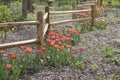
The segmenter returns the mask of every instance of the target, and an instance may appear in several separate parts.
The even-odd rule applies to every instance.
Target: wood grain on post
[[[95,17],[95,5],[91,5],[91,10],[92,8],[91,13],[91,19],[92,17],[91,22],[91,28],[94,23]]]
[[[42,48],[43,44],[43,13],[42,12],[38,12],[37,15],[37,19],[39,22],[39,24],[37,24],[37,38],[39,41],[37,45],[37,50],[40,50]]]
[[[45,6],[45,13],[48,13],[48,15],[45,21],[45,24],[48,24],[48,28],[47,33],[48,35],[48,31],[50,28],[50,20],[49,15],[50,17],[49,9],[48,5],[46,8]]]

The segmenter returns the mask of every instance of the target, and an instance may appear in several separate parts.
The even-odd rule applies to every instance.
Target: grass
[[[116,6],[120,7],[120,0],[111,0],[111,1],[112,6]],[[110,0],[104,0],[104,4],[108,5],[110,3],[108,3]]]
[[[101,45],[101,51],[105,56],[105,57],[109,59],[109,62],[115,63],[114,64],[119,66],[120,64],[120,60],[119,56],[116,56],[120,54],[115,52],[117,51],[112,50],[114,49],[109,46],[107,46],[103,45],[102,47]]]

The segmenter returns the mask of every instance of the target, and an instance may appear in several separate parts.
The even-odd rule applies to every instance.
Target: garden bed
[[[108,46],[112,47],[112,49],[116,50],[116,51],[120,49],[120,43],[116,42],[115,40],[116,38],[120,38],[120,24],[115,24],[111,25],[112,24],[108,25],[107,30],[102,30],[90,32],[82,34],[80,34],[80,41],[77,46],[83,46],[85,49],[84,53],[82,57],[83,57],[84,65],[85,67],[82,69],[75,69],[67,67],[62,67],[58,68],[52,67],[51,66],[45,67],[40,70],[36,73],[32,74],[27,74],[21,79],[19,80],[29,80],[27,79],[36,80],[104,80],[102,79],[109,80],[119,80],[120,78],[120,65],[116,65],[116,64],[110,61],[110,58],[105,57],[105,54],[101,52],[101,46]],[[120,54],[117,55],[120,56]]]
[[[119,16],[116,20],[118,21],[111,20],[111,16],[110,18],[108,12],[108,22],[107,29],[103,30],[93,31],[85,33],[79,34],[80,38],[79,42],[76,46],[77,48],[77,52],[80,46],[84,47],[83,55],[82,56],[84,63],[84,67],[80,69],[75,68],[71,68],[67,66],[60,66],[59,68],[51,66],[46,66],[46,65],[40,69],[40,70],[35,73],[34,74],[34,70],[27,70],[26,74],[19,79],[20,80],[119,80],[120,78],[120,65],[114,61],[110,60],[114,57],[109,56],[111,55],[119,59],[120,55],[119,51],[120,49],[120,43],[115,40],[116,39],[120,38],[120,31]],[[0,43],[4,43],[2,41],[4,40],[5,44],[7,42],[11,42],[20,40],[31,39],[36,38],[36,29],[34,28],[22,28],[17,31],[15,31],[12,33],[8,32],[7,35],[8,35],[6,39],[2,39],[2,37],[0,37]],[[17,48],[13,48],[15,49],[11,52],[18,53],[19,51],[19,49]],[[114,53],[110,53],[110,55],[106,54],[106,50],[108,52],[112,52]],[[35,46],[30,46],[33,48],[35,48]],[[117,14],[113,14],[113,16],[115,15]],[[10,50],[8,49],[8,51],[12,51]],[[110,47],[111,50],[109,50]],[[108,48],[108,51],[107,49]]]

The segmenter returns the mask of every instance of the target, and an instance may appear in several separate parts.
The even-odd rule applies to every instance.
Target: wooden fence
[[[93,25],[95,17],[96,3],[96,1],[94,0],[92,1],[87,1],[80,3],[82,4],[76,5],[74,2],[72,5],[72,9],[74,10],[78,10],[83,9],[81,10],[86,10],[87,13],[87,9],[90,9],[91,13],[91,19],[90,17],[91,21],[91,27]],[[80,16],[80,14],[73,14],[73,16],[78,15],[76,16]]]
[[[16,26],[31,25],[37,25],[37,38],[35,39],[21,41],[10,43],[0,44],[0,49],[4,49],[13,47],[18,46],[30,44],[35,44],[37,45],[37,49],[41,49],[42,45],[43,45],[43,41],[44,37],[47,32],[48,29],[50,29],[50,26],[58,24],[66,23],[71,22],[78,21],[91,20],[91,24],[95,23],[94,22],[94,15],[95,13],[94,8],[94,4],[88,4],[92,6],[91,7],[91,9],[78,10],[64,11],[51,11],[50,12],[49,7],[45,7],[45,14],[42,13],[44,12],[38,12],[37,15],[37,21],[30,21],[18,22],[14,22],[0,23],[0,28],[3,27],[9,26],[7,27]],[[69,20],[65,20],[53,22],[50,22],[50,16],[56,14],[68,14],[72,13],[70,14],[82,12],[88,12],[86,11],[91,11],[91,17],[81,18],[73,19]]]
[[[40,49],[42,46],[43,40],[43,36],[44,36],[46,31],[45,30],[43,31],[44,28],[43,27],[44,23],[43,25],[43,17],[47,16],[42,14],[44,13],[42,12],[38,12],[37,15],[37,21],[30,21],[18,22],[14,22],[0,23],[0,28],[3,28],[7,26],[7,27],[16,26],[16,27],[26,25],[37,25],[37,38],[35,39],[26,40],[22,41],[14,42],[10,43],[0,44],[0,49],[11,48],[12,47],[24,45],[31,44],[37,44],[37,49]],[[44,26],[47,27],[47,25]]]

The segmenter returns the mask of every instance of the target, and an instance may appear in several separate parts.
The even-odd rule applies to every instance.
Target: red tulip
[[[22,50],[25,50],[26,47],[24,46],[20,46],[21,51]]]
[[[82,47],[80,47],[79,50],[82,51],[85,49]]]
[[[75,51],[76,49],[76,47],[72,47],[72,50]]]
[[[31,53],[32,52],[32,48],[28,47],[27,46],[26,51],[27,53]]]
[[[66,48],[69,48],[67,49],[71,48],[71,45],[66,45]]]
[[[12,65],[10,64],[6,64],[6,68],[8,69],[11,69],[12,67]]]
[[[75,57],[76,59],[78,55],[76,54],[71,54],[70,57],[74,59]]]
[[[5,54],[6,51],[5,50],[1,50],[0,54],[1,52],[1,54]]]
[[[16,55],[17,57],[16,53],[12,53],[11,55],[10,53],[10,57],[13,59],[16,59]]]
[[[24,58],[25,54],[23,53],[19,55],[22,56],[20,57]]]
[[[45,53],[46,52],[46,48],[43,47],[41,50],[42,53]]]

